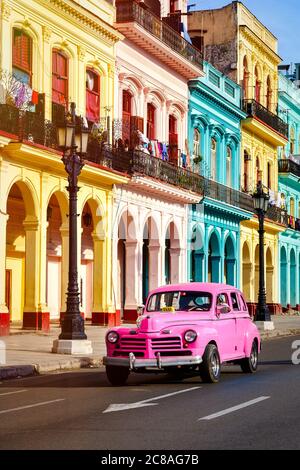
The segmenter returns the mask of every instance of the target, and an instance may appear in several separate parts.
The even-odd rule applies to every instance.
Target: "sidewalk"
[[[0,360],[1,358],[1,344],[5,343],[6,360],[5,365],[0,365],[0,379],[13,378],[58,371],[77,369],[88,367],[100,367],[102,364],[102,357],[106,354],[105,343],[105,335],[107,331],[107,327],[99,327],[86,325],[85,329],[88,339],[92,341],[93,350],[93,354],[86,357],[71,356],[51,353],[53,341],[58,338],[61,330],[58,326],[52,326],[50,332],[46,333],[23,330],[20,328],[11,328],[11,332],[10,336],[0,338]],[[273,338],[295,334],[300,334],[300,315],[292,316],[287,315],[283,316],[274,316],[273,319],[275,326],[275,331],[265,332],[261,335],[263,340],[268,340]],[[133,328],[134,325],[127,325]]]

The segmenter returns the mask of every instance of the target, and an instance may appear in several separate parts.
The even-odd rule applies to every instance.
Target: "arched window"
[[[248,63],[247,58],[245,55],[243,62],[243,87],[244,99],[248,99],[248,95],[249,95],[248,91],[249,87],[249,78],[250,74],[248,68]]]
[[[19,29],[15,28],[13,30],[12,60],[12,72],[16,79],[21,81],[24,83],[31,84],[32,70],[32,40],[29,35]]]
[[[98,120],[100,116],[100,77],[98,73],[91,69],[87,69],[86,74],[86,116],[88,120],[94,122]]]
[[[57,50],[53,50],[52,55],[52,102],[57,105],[61,107],[66,108],[68,104],[68,60],[64,53]],[[56,107],[57,111],[60,108]]]
[[[261,179],[260,162],[259,157],[256,157],[256,182],[259,182]]]
[[[217,165],[216,167],[217,151],[217,143],[216,139],[212,138],[211,141],[211,178],[214,180],[216,180],[216,173]]]
[[[255,99],[259,104],[261,100],[261,81],[259,79],[259,74],[257,66],[255,68]]]
[[[295,131],[294,127],[291,127],[290,134],[290,154],[292,154],[292,156],[295,152]]]
[[[248,192],[249,190],[249,163],[250,157],[247,151],[248,150],[244,150],[244,173],[243,178],[244,186],[243,188],[245,192]]]
[[[169,160],[176,165],[178,164],[178,139],[177,124],[177,120],[173,115],[169,115],[169,150],[170,148],[169,155]]]
[[[127,90],[123,90],[122,97],[122,138],[125,144],[126,141],[126,144],[130,143],[131,131],[131,126],[132,104],[132,94]]]
[[[268,76],[267,81],[267,88],[266,103],[267,109],[271,110],[272,104],[272,92],[271,81],[270,76]]]
[[[193,139],[193,159],[196,159],[196,162],[199,163],[199,161],[197,162],[201,156],[201,135],[198,129],[195,128],[194,130]]]
[[[153,140],[156,138],[155,125],[155,106],[150,103],[148,103],[147,106],[147,135],[148,139]]]
[[[269,161],[267,164],[267,184],[269,189],[272,189],[272,165]]]
[[[294,198],[290,198],[290,215],[293,217],[295,217],[295,203]]]
[[[226,185],[229,187],[231,187],[232,183],[232,150],[230,146],[227,146],[226,153]]]

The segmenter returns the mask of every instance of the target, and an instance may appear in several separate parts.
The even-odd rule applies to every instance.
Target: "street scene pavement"
[[[127,386],[122,387],[110,387],[103,367],[66,372],[59,372],[33,377],[3,381],[0,385],[0,412],[1,416],[0,439],[0,449],[9,449],[151,449],[300,449],[299,402],[300,375],[298,366],[291,363],[294,342],[300,340],[300,335],[264,340],[258,372],[253,375],[243,374],[238,366],[223,366],[220,384],[203,384],[198,376],[186,377],[181,381],[175,380],[164,374],[131,374]]]

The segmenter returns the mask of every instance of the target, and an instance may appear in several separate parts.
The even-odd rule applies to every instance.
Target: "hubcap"
[[[252,349],[250,359],[253,369],[254,368],[256,367],[258,358],[257,350],[255,346],[253,346]]]
[[[217,377],[219,373],[220,365],[219,359],[216,353],[214,353],[211,358],[211,366],[212,372],[215,378],[216,377]]]

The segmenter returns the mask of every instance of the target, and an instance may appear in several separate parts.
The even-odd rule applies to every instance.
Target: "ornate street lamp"
[[[83,353],[86,354],[92,352],[91,342],[87,341],[87,337],[84,330],[84,322],[80,312],[80,296],[78,282],[77,251],[77,219],[78,221],[77,206],[78,178],[84,165],[84,157],[87,151],[88,138],[89,130],[83,126],[82,118],[76,118],[75,109],[75,103],[71,103],[71,112],[67,114],[65,122],[58,127],[58,144],[63,153],[62,159],[68,176],[69,208],[69,265],[68,286],[66,306],[66,310],[62,322],[62,330],[58,340],[55,340],[53,346],[53,352],[69,354]]]
[[[259,223],[259,227],[258,231],[259,235],[259,286],[258,301],[255,319],[263,329],[274,329],[269,310],[266,301],[265,278],[265,269],[264,246],[264,223],[265,215],[268,209],[270,199],[269,194],[264,192],[263,186],[261,181],[258,181],[256,191],[252,195],[254,205],[254,209],[258,217]]]

